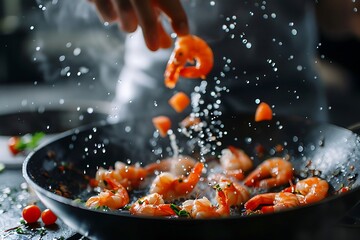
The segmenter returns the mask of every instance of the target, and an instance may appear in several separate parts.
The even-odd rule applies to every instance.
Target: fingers
[[[161,12],[165,13],[169,20],[175,33],[180,36],[189,34],[189,28],[186,14],[179,0],[87,0],[90,2],[94,3],[100,16],[104,21],[113,22],[117,20],[121,29],[127,32],[133,32],[137,29],[137,25],[141,26],[146,45],[150,50],[155,51],[160,48],[166,48],[170,47],[172,42],[170,36],[165,30],[159,18]]]
[[[128,0],[111,0],[118,16],[119,21],[119,25],[121,29],[127,32],[133,32],[137,29],[138,21],[137,17],[134,11],[134,9],[130,1]]]
[[[154,7],[152,1],[145,0],[129,0],[132,2],[134,9],[135,12],[139,22],[139,24],[142,28],[144,37],[148,48],[153,51],[157,50],[159,47],[158,24],[157,15]]]
[[[92,2],[96,7],[99,15],[102,20],[108,22],[113,22],[117,20],[117,14],[114,8],[113,7],[111,0],[89,0],[89,2]]]
[[[172,27],[177,35],[181,36],[189,34],[189,28],[188,23],[187,16],[179,0],[175,0],[171,1],[167,0],[158,0],[157,3],[158,7],[168,16],[172,25]]]

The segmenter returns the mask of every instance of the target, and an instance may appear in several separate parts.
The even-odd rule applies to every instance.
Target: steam
[[[41,13],[34,25],[35,38],[33,49],[35,49],[34,58],[43,74],[45,81],[50,83],[62,81],[75,81],[84,85],[102,85],[106,91],[114,91],[116,82],[123,63],[123,44],[124,35],[119,31],[117,26],[104,23],[100,21],[93,5],[86,0],[79,0],[75,1],[71,0],[37,0],[38,6]]]

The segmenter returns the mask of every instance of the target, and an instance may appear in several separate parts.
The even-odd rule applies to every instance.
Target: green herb
[[[175,213],[177,215],[180,217],[190,217],[190,213],[185,210],[180,208],[176,205],[174,204],[170,204],[170,207]]]
[[[131,206],[132,205],[127,205],[122,208],[124,210],[130,210]]]

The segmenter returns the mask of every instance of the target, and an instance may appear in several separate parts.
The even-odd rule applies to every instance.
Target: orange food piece
[[[195,125],[201,123],[201,119],[197,117],[191,116],[189,115],[180,122],[180,126],[184,128],[190,127]]]
[[[57,216],[49,209],[45,209],[41,214],[41,218],[43,222],[46,226],[50,225],[55,224],[56,220],[57,220]]]
[[[28,223],[33,223],[37,222],[41,215],[41,211],[39,207],[37,205],[31,204],[32,205],[27,205],[27,206],[23,208],[22,212],[22,216],[24,220]]]
[[[152,120],[153,124],[155,127],[159,132],[162,137],[163,137],[167,136],[167,132],[171,127],[171,122],[170,118],[166,116],[161,115],[159,116],[153,117]]]
[[[184,92],[178,92],[169,99],[168,103],[172,106],[175,111],[179,113],[183,111],[189,105],[191,100],[190,99]]]
[[[267,103],[263,102],[261,102],[258,106],[255,113],[255,121],[257,122],[267,120],[271,120],[273,116],[273,113],[271,108]]]

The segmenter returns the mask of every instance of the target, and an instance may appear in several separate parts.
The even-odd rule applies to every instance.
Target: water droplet
[[[81,51],[81,49],[79,48],[75,48],[73,52],[74,56],[76,56],[80,55]]]
[[[63,55],[59,57],[59,61],[61,62],[65,60],[65,56]]]
[[[91,114],[95,111],[94,110],[92,107],[88,107],[90,108],[87,108],[87,112],[90,114]]]

